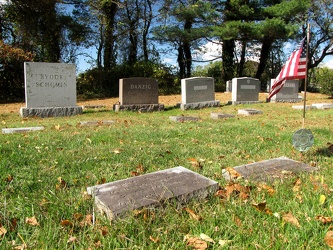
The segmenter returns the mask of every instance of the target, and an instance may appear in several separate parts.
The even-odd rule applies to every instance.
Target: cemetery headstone
[[[271,98],[271,102],[300,102],[302,101],[302,97],[299,97],[298,92],[299,84],[299,80],[286,80],[285,84],[283,86],[279,92]],[[274,82],[275,79],[271,79],[271,87]]]
[[[229,79],[226,83],[226,92],[232,92],[232,81],[230,80]]]
[[[129,78],[119,79],[119,104],[114,105],[114,111],[122,111],[127,110],[144,112],[159,111],[164,110],[164,105],[158,103],[158,83],[156,79],[140,77]]]
[[[183,167],[176,167],[174,168],[168,169],[113,182],[87,188],[88,193],[94,196],[96,206],[111,220],[122,215],[127,212],[137,209],[156,207],[160,206],[174,199],[178,206],[184,204],[193,198],[200,199],[204,198],[216,192],[218,188],[218,183]]]
[[[244,165],[234,167],[233,170],[235,170],[240,176],[242,178],[253,181],[260,181],[271,182],[277,179],[282,179],[287,178],[294,175],[302,172],[307,173],[312,172],[317,170],[317,168],[311,166],[301,162],[295,161],[285,157],[280,157],[272,159]],[[224,169],[222,172],[223,175],[226,180],[233,180],[235,177],[238,178],[233,172],[228,171]]]
[[[240,78],[233,78],[232,81],[232,104],[255,103],[259,103],[260,82],[258,79],[247,77],[242,77]]]
[[[181,97],[182,101],[179,107],[183,110],[192,109],[199,109],[207,107],[216,107],[220,106],[220,102],[217,100],[215,100],[215,92],[214,79],[210,77],[195,77],[191,78],[186,78],[181,80]]]
[[[26,107],[20,108],[20,113],[22,117],[36,116],[41,117],[68,116],[80,114],[82,113],[82,107],[77,106],[76,101],[76,68],[74,64],[56,63],[30,62],[24,62],[25,90],[25,99]]]
[[[23,133],[37,131],[44,130],[44,127],[23,127],[19,128],[3,128],[2,131],[3,134],[8,134],[19,133]]]

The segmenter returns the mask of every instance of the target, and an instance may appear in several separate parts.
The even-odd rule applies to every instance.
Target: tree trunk
[[[271,49],[272,43],[272,41],[268,39],[264,39],[261,50],[260,59],[258,67],[255,78],[260,79],[265,69],[267,62],[269,58],[269,54]]]
[[[229,40],[223,40],[222,51],[223,51],[222,55],[223,67],[223,78],[224,82],[226,82],[230,80],[234,77],[234,54],[235,44],[233,39]]]

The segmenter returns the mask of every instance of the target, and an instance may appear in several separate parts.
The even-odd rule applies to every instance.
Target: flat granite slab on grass
[[[178,122],[193,121],[199,121],[200,119],[199,117],[183,116],[171,116],[168,118],[172,121]]]
[[[333,103],[315,103],[311,105],[315,107],[318,109],[329,109],[333,108]]]
[[[316,171],[317,168],[308,165],[304,163],[295,161],[285,157],[279,157],[281,158],[276,158],[255,163],[238,166],[233,168],[236,172],[240,174],[244,179],[255,181],[266,181],[268,182],[273,181],[276,179],[281,179],[290,177],[293,174],[304,172],[309,172]],[[223,169],[222,174],[226,180],[233,180],[233,174]]]
[[[236,116],[232,114],[216,113],[211,113],[211,118],[216,119],[218,119],[231,118]]]
[[[146,207],[156,207],[174,198],[178,204],[183,204],[193,198],[204,198],[211,194],[214,194],[218,188],[218,183],[183,167],[179,166],[174,168],[168,169],[126,179],[87,188],[88,193],[94,196],[95,200],[95,204],[100,211],[106,214],[107,217],[111,220],[119,216],[127,211],[129,211]]]
[[[45,128],[43,127],[22,127],[20,128],[3,128],[2,131],[3,134],[9,134],[18,133],[22,133],[36,131],[42,130]]]
[[[259,110],[253,109],[239,109],[238,112],[238,114],[245,115],[249,115],[262,114],[263,112]]]

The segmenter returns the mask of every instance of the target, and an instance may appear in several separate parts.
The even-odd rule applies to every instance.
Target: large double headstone
[[[215,100],[215,92],[214,79],[210,77],[195,77],[191,78],[186,78],[181,80],[181,95],[182,101],[180,106],[182,110],[193,109],[198,109],[206,107],[216,107],[220,106],[220,102],[217,100]]]
[[[302,97],[299,97],[298,92],[299,84],[299,80],[286,80],[286,81],[283,86],[278,93],[271,98],[271,102],[300,102],[302,101]],[[274,80],[276,79],[271,79],[271,88],[274,83]]]
[[[56,63],[32,62],[24,62],[25,90],[25,99],[26,107],[20,108],[20,113],[22,117],[36,116],[41,117],[67,116],[81,114],[82,112],[82,107],[77,106],[76,101],[76,68],[74,64]]]
[[[232,81],[232,104],[252,103],[256,103],[259,102],[260,82],[258,79],[247,77],[243,77],[239,78],[233,78]]]
[[[119,79],[119,104],[114,105],[114,110],[117,111],[127,110],[136,111],[159,111],[164,110],[164,105],[158,103],[158,83],[156,79],[140,77],[129,78]]]

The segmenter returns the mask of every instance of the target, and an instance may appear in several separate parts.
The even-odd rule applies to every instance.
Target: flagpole
[[[309,60],[308,56],[309,54],[309,50],[310,32],[310,25],[308,22],[307,27],[307,32],[306,54],[306,72],[305,76],[304,91],[304,96],[303,113],[303,120],[302,127],[304,130],[305,123],[306,99],[307,88],[308,70],[308,64]]]

